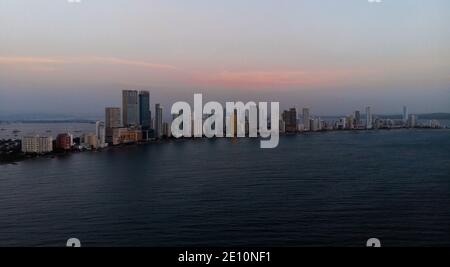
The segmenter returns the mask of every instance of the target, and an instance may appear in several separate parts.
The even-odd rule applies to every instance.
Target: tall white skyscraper
[[[163,135],[163,109],[161,105],[160,104],[156,104],[155,107],[155,137],[157,138],[161,138]]]
[[[139,124],[139,100],[138,91],[124,90],[122,92],[122,116],[123,116],[122,120],[124,127],[133,126],[138,126]]]
[[[105,123],[100,121],[97,121],[96,124],[96,132],[97,142],[97,146],[101,148],[105,147],[106,137]]]
[[[304,129],[305,131],[309,131],[311,130],[310,123],[310,113],[309,108],[303,108],[303,119]]]
[[[372,129],[373,127],[373,122],[372,111],[370,106],[369,106],[367,107],[366,108],[366,128],[368,129]]]
[[[405,125],[408,123],[409,113],[408,115],[408,110],[407,106],[404,106],[403,109],[403,122]]]

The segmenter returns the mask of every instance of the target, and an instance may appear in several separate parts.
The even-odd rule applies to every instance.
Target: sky
[[[167,111],[175,101],[192,101],[194,93],[203,93],[205,101],[279,101],[282,108],[297,107],[309,107],[317,115],[345,115],[370,105],[377,114],[399,114],[404,104],[414,113],[450,112],[450,0],[384,0],[380,3],[371,3],[367,0],[83,0],[79,3],[71,3],[67,0],[0,0],[0,114],[34,113],[63,114],[102,114],[105,106],[120,106],[121,89],[150,90],[152,106],[161,102]]]

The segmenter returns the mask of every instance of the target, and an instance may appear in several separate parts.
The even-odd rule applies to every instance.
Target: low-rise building
[[[124,128],[115,128],[113,132],[112,139],[113,146],[114,145],[133,143],[138,142],[142,140],[142,131],[138,129]]]

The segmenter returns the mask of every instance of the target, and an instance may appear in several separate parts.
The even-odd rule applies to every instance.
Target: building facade
[[[113,139],[114,129],[122,127],[121,118],[121,109],[116,107],[109,107],[105,109],[105,142],[108,143],[113,143]]]
[[[56,148],[58,149],[65,150],[69,150],[72,148],[73,144],[73,135],[69,133],[64,133],[62,134],[58,134],[56,140]]]
[[[282,116],[285,124],[285,131],[288,133],[293,133],[297,132],[298,129],[297,124],[297,110],[294,108],[292,108],[288,111],[284,111]]]
[[[150,93],[147,91],[140,91],[139,94],[139,124],[142,128],[144,130],[150,130],[151,126],[151,121],[150,100]]]
[[[100,148],[102,148],[106,146],[106,132],[105,123],[100,121],[97,121],[96,124],[96,130],[97,142],[97,146]]]
[[[160,104],[156,104],[155,107],[155,127],[154,125],[155,131],[155,138],[161,138],[163,134],[163,109],[161,105]]]
[[[125,127],[134,126],[138,126],[139,124],[139,100],[138,91],[132,90],[123,90],[122,93],[122,118],[123,126]]]
[[[366,107],[366,129],[372,129],[373,127],[373,119],[371,107],[369,106],[370,107]]]
[[[52,137],[30,136],[24,136],[22,139],[22,152],[25,153],[36,153],[40,154],[52,152],[53,150],[53,141]]]
[[[303,108],[303,118],[304,130],[306,131],[310,131],[310,113],[309,108]]]

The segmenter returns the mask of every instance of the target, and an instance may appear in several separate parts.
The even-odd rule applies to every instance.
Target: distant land
[[[0,114],[0,123],[94,123],[99,120],[104,120],[104,118],[97,116],[81,116],[59,115],[34,114],[28,115],[6,115]],[[430,113],[426,114],[417,114],[418,118],[422,120],[450,120],[450,113]],[[387,119],[402,119],[402,115],[389,115],[375,114],[376,117]],[[323,118],[339,118],[343,116],[316,116]],[[365,118],[365,114],[361,114],[361,118]]]
[[[450,120],[450,113],[431,113],[427,114],[417,114],[418,118],[422,120]],[[375,115],[382,118],[391,119],[401,119],[402,117],[402,115]]]

